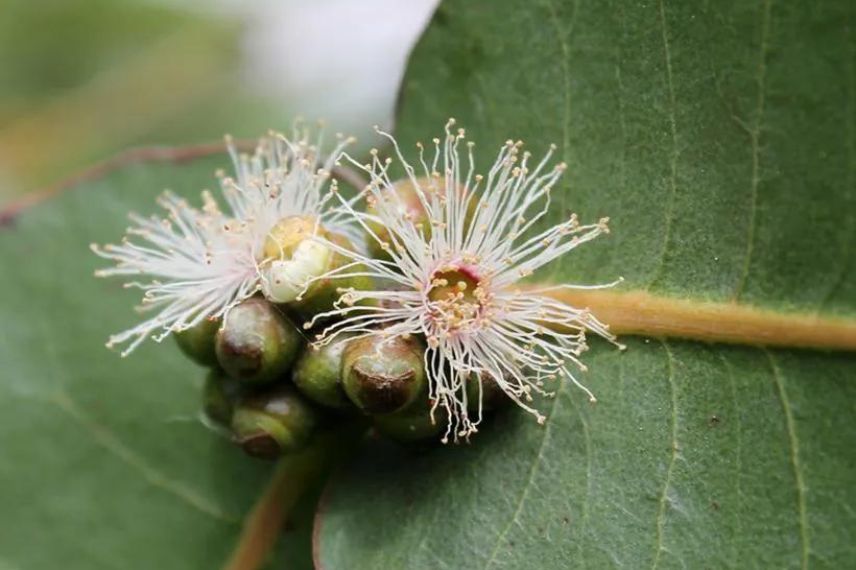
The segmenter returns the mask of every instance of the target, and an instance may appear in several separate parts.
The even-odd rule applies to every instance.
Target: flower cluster
[[[171,333],[191,328],[205,319],[218,319],[240,302],[260,290],[272,298],[290,302],[301,290],[309,272],[303,270],[306,265],[325,267],[323,261],[328,252],[314,242],[305,239],[286,260],[273,238],[283,220],[303,219],[309,234],[314,234],[321,223],[353,236],[353,222],[326,203],[335,191],[336,181],[331,179],[331,168],[349,140],[342,139],[330,155],[323,159],[320,153],[321,139],[311,143],[308,130],[296,131],[293,140],[275,132],[262,139],[252,156],[239,153],[229,137],[225,141],[235,169],[234,178],[218,172],[222,198],[228,208],[224,211],[210,192],[202,192],[202,208],[197,208],[170,192],[165,192],[157,201],[168,217],[144,217],[134,213],[129,216],[132,223],[120,245],[90,246],[97,255],[116,263],[115,267],[99,270],[97,276],[146,276],[148,282],[130,281],[124,286],[140,288],[145,292],[139,312],[155,314],[132,328],[111,337],[107,346],[127,344],[122,354],[127,355],[150,335],[158,342]]]
[[[571,370],[586,370],[580,356],[587,349],[586,333],[592,332],[621,347],[605,325],[589,312],[561,302],[549,294],[557,289],[610,287],[616,284],[531,286],[525,280],[543,266],[608,231],[607,218],[585,225],[574,216],[550,226],[551,193],[567,166],[552,163],[553,147],[537,162],[520,142],[507,141],[486,173],[476,173],[473,143],[449,120],[443,139],[434,139],[431,153],[418,144],[418,158],[411,164],[390,134],[377,131],[390,141],[395,156],[383,158],[374,149],[367,165],[345,153],[345,139],[322,160],[318,144],[310,144],[305,132],[294,142],[278,134],[267,137],[252,157],[239,156],[230,143],[236,178],[221,177],[222,194],[229,208],[225,214],[210,194],[203,194],[203,208],[197,209],[169,193],[159,200],[170,216],[165,220],[132,215],[133,224],[122,246],[92,247],[97,254],[118,263],[99,275],[147,275],[152,281],[128,283],[145,291],[142,310],[157,311],[154,317],[110,339],[111,344],[128,343],[127,353],[149,335],[157,339],[226,316],[234,306],[258,293],[277,306],[303,303],[322,289],[336,291],[330,302],[300,314],[316,352],[340,345],[369,346],[368,359],[383,363],[383,348],[414,339],[421,345],[421,371],[427,384],[424,408],[434,424],[442,424],[443,440],[467,438],[478,429],[492,388],[544,421],[532,397],[552,394],[557,381],[568,380],[593,397]],[[369,181],[352,199],[343,198],[331,173],[336,164],[362,171]],[[365,403],[366,395],[353,394],[343,376],[345,392],[354,402]],[[353,383],[362,386],[373,373],[363,372]],[[392,171],[403,172],[402,180],[393,179]],[[389,393],[377,401],[389,402]]]

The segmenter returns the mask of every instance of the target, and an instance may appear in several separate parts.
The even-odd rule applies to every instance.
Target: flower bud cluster
[[[251,456],[270,459],[303,449],[318,431],[342,422],[365,419],[381,434],[401,443],[437,440],[446,426],[445,417],[432,417],[427,378],[424,366],[425,343],[417,337],[345,337],[337,342],[315,347],[306,342],[299,312],[286,305],[277,305],[258,294],[232,308],[223,319],[206,320],[175,335],[179,348],[191,360],[209,368],[202,392],[202,409],[207,422],[227,431],[233,441]],[[487,399],[497,397],[489,382],[481,382]],[[478,392],[478,382],[474,380],[468,389]]]
[[[562,290],[607,288],[621,283],[534,286],[523,281],[585,243],[609,232],[607,217],[584,225],[575,214],[553,225],[547,220],[558,207],[551,196],[567,165],[553,163],[554,145],[538,161],[519,141],[507,140],[488,169],[479,172],[473,144],[451,118],[431,149],[417,143],[415,160],[406,158],[400,145],[387,132],[392,157],[372,149],[368,163],[355,160],[343,150],[351,140],[342,136],[330,155],[321,153],[321,144],[299,128],[291,138],[275,133],[261,140],[255,154],[245,156],[229,143],[235,176],[220,175],[221,203],[204,191],[201,208],[174,194],[166,193],[158,201],[167,213],[165,218],[131,215],[132,224],[120,245],[92,246],[94,253],[115,263],[97,275],[131,277],[125,286],[142,289],[144,321],[110,338],[108,346],[123,346],[125,356],[149,336],[159,341],[172,334],[189,358],[210,369],[203,396],[206,417],[230,431],[232,439],[251,455],[271,458],[303,448],[324,426],[365,418],[381,433],[403,442],[420,440],[461,441],[476,433],[486,411],[511,400],[543,424],[548,419],[539,409],[542,399],[554,397],[563,381],[579,387],[593,403],[595,395],[576,378],[587,370],[582,360],[591,332],[623,349],[608,327],[588,310],[563,303],[555,294]],[[338,178],[347,169],[356,192],[339,193]]]

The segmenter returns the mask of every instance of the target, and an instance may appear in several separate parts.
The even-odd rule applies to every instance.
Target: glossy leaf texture
[[[444,1],[411,58],[401,94],[397,133],[404,152],[416,157],[414,142],[440,135],[446,118],[453,116],[475,142],[478,167],[487,168],[504,140],[521,138],[538,157],[553,142],[569,168],[550,212],[553,223],[576,211],[584,221],[610,215],[612,234],[574,252],[534,277],[542,280],[592,283],[625,276],[624,290],[645,290],[668,297],[715,301],[848,318],[856,314],[856,14],[852,2],[606,2],[495,0]],[[316,556],[324,570],[343,568],[839,568],[856,560],[856,453],[856,357],[852,354],[724,346],[648,338],[629,340],[625,354],[598,343],[587,356],[590,370],[583,379],[600,400],[593,408],[579,391],[564,386],[556,399],[541,404],[551,417],[543,428],[521,412],[507,411],[484,426],[471,445],[410,453],[380,444],[370,445],[347,473],[330,484],[316,523]]]
[[[140,292],[123,289],[119,282],[93,278],[93,271],[104,264],[88,250],[88,244],[115,242],[123,235],[129,210],[155,214],[154,197],[167,187],[198,202],[200,189],[215,185],[214,168],[229,166],[226,155],[180,164],[137,163],[78,185],[41,204],[6,218],[0,229],[0,323],[0,450],[0,568],[90,570],[116,568],[208,569],[222,567],[235,545],[245,516],[273,474],[273,465],[248,458],[229,442],[203,426],[199,419],[203,370],[188,361],[169,338],[161,346],[150,342],[125,359],[103,347],[108,334],[128,328],[138,318],[132,310]],[[309,567],[309,521],[294,521],[271,557],[271,567]]]

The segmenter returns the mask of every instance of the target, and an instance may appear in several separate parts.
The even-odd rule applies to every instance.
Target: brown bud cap
[[[348,343],[343,354],[342,375],[345,393],[356,406],[367,414],[388,414],[404,409],[423,393],[426,381],[426,377],[423,366],[423,355],[424,349],[415,338],[370,336],[357,339]]]

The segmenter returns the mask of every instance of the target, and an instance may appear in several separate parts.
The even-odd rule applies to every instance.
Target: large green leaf
[[[437,134],[448,115],[455,115],[479,143],[481,166],[504,138],[521,136],[537,151],[556,141],[571,168],[555,215],[612,216],[614,235],[583,248],[542,277],[594,281],[625,275],[627,288],[692,299],[710,299],[830,314],[856,314],[854,135],[856,52],[848,3],[678,5],[461,0],[443,5],[415,54],[405,84],[399,131],[406,146]],[[330,487],[316,528],[318,561],[327,569],[421,568],[714,567],[847,567],[855,557],[856,492],[854,356],[704,345],[689,342],[631,339],[626,354],[595,345],[586,381],[600,398],[595,408],[569,387],[543,406],[551,418],[543,428],[517,410],[507,410],[485,426],[472,445],[410,452],[375,443]],[[132,323],[135,293],[90,275],[99,264],[86,245],[118,239],[129,209],[151,212],[155,194],[165,187],[193,197],[225,160],[221,157],[184,164],[135,164],[76,187],[0,226],[0,418],[0,568],[216,568],[229,557],[247,512],[271,475],[270,469],[245,458],[197,422],[200,372],[170,347],[147,345],[124,360],[102,348],[107,335]],[[305,522],[280,542],[274,567],[308,566]]]
[[[625,287],[683,299],[710,300],[832,315],[856,315],[856,38],[853,2],[599,2],[500,0],[450,0],[442,4],[412,57],[404,83],[397,131],[404,149],[438,134],[446,118],[453,115],[477,143],[477,163],[485,169],[502,140],[521,137],[538,153],[555,141],[570,169],[552,221],[577,211],[584,220],[609,215],[614,235],[578,250],[540,277],[588,282],[625,276]],[[551,416],[544,428],[516,410],[500,415],[477,436],[472,446],[411,454],[376,444],[331,487],[317,522],[317,554],[324,568],[563,568],[575,567],[794,568],[851,566],[856,558],[856,359],[852,355],[739,348],[649,339],[631,341],[624,355],[599,344],[592,352],[586,381],[600,399],[595,408],[570,387],[544,406]]]
[[[104,264],[87,249],[90,242],[109,243],[122,235],[129,209],[152,213],[155,195],[167,187],[198,200],[198,189],[212,185],[214,168],[227,165],[226,155],[181,166],[169,164],[133,165],[100,179],[86,182],[39,206],[25,210],[0,226],[0,324],[0,451],[0,569],[208,569],[221,567],[235,546],[244,517],[271,477],[272,466],[247,458],[231,444],[205,428],[198,419],[203,370],[189,363],[169,340],[164,347],[149,343],[125,360],[103,347],[108,334],[127,328],[137,318],[131,309],[139,295],[122,289],[119,283],[94,279],[92,270]],[[309,521],[296,522],[277,549],[289,553],[290,568],[309,568]]]
[[[477,143],[481,168],[490,164],[500,143],[510,138],[522,139],[538,154],[555,142],[569,166],[563,196],[554,208],[553,222],[574,210],[586,221],[609,215],[614,235],[580,250],[544,277],[612,280],[618,274],[628,279],[625,287],[686,296],[824,311],[856,311],[856,101],[856,32],[847,20],[856,20],[854,3],[841,0],[821,3],[771,2],[700,3],[527,1],[444,2],[412,57],[402,90],[397,132],[407,148],[440,132],[445,119],[453,115]]]
[[[802,566],[841,568],[853,563],[855,457],[852,450],[856,393],[853,377],[856,361],[852,357],[716,348],[681,342],[633,342],[622,358],[600,350],[591,361],[590,384],[600,399],[592,409],[579,394],[565,388],[546,409],[551,414],[543,429],[522,413],[504,413],[482,429],[473,445],[416,455],[377,445],[366,450],[345,477],[336,479],[320,515],[322,568],[651,568],[798,568]]]

